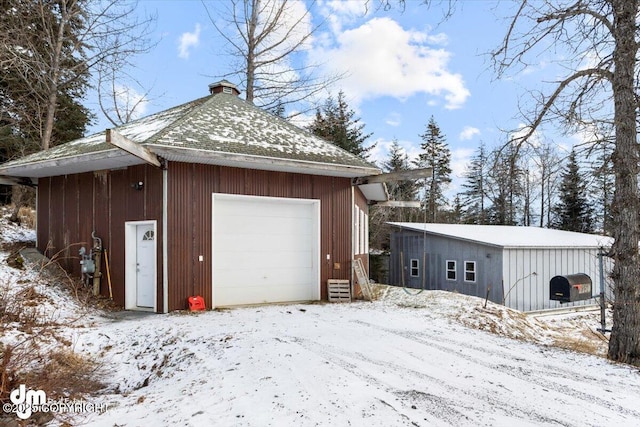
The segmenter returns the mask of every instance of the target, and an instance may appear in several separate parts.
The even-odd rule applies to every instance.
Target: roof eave
[[[262,170],[342,177],[351,178],[381,173],[378,169],[371,167],[366,167],[318,162],[293,159],[271,157],[195,149],[183,147],[169,147],[165,145],[147,144],[146,146],[156,154],[169,161],[197,163]]]
[[[143,161],[119,149],[115,148],[113,149],[103,150],[84,154],[52,159],[45,159],[21,164],[4,166],[0,164],[0,175],[6,176],[17,177],[38,178],[89,172],[107,169],[116,169],[143,163]]]

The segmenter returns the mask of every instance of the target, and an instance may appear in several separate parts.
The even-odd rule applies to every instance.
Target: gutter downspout
[[[162,217],[163,239],[162,238],[163,245],[162,249],[163,263],[163,278],[162,282],[163,290],[163,313],[168,313],[168,234],[168,188],[168,171],[166,167],[162,171]]]

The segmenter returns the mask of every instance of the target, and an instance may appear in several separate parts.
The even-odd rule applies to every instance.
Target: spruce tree
[[[451,169],[450,164],[451,158],[451,154],[447,144],[445,135],[442,133],[433,116],[432,116],[427,124],[425,132],[419,136],[422,140],[421,149],[424,151],[419,155],[416,165],[421,168],[431,167],[433,171],[433,176],[430,181],[428,179],[425,186],[425,198],[426,220],[430,222],[438,222],[438,213],[448,202],[443,192],[451,181]]]
[[[388,159],[382,163],[382,167],[385,172],[395,172],[409,170],[410,166],[408,156],[399,144],[396,138],[394,139],[390,148]],[[404,181],[396,181],[387,183],[389,193],[392,200],[415,200],[417,193],[417,185],[415,181],[411,180]]]
[[[523,192],[521,162],[520,151],[513,145],[509,144],[501,148],[493,150],[489,155],[489,167],[487,173],[487,179],[485,188],[487,197],[491,204],[487,212],[487,223],[494,225],[516,225],[518,208]]]
[[[464,206],[462,209],[464,222],[474,224],[485,224],[487,215],[486,198],[486,184],[488,164],[488,159],[484,143],[481,143],[473,157],[472,157],[464,175],[465,182],[461,185],[464,191],[459,194],[460,200]]]
[[[375,205],[370,208],[370,243],[372,247],[387,250],[390,246],[389,237],[390,239],[391,229],[387,222],[414,222],[419,215],[419,210],[415,208],[402,208],[385,206],[381,207]],[[389,150],[388,158],[382,162],[382,169],[386,172],[397,172],[410,169],[410,164],[406,153],[395,138]],[[417,186],[416,182],[412,180],[406,181],[387,182],[387,188],[391,199],[401,201],[412,201],[417,199]]]
[[[344,93],[340,90],[337,100],[329,96],[322,107],[317,109],[315,117],[308,129],[315,135],[325,139],[342,148],[366,160],[370,157],[370,151],[375,145],[365,147],[364,143],[372,135],[364,133],[364,124],[360,122],[360,118],[355,118],[355,112],[348,105],[345,99]]]
[[[555,208],[556,215],[556,219],[554,223],[554,228],[570,231],[589,233],[593,231],[592,209],[586,197],[586,190],[583,178],[580,173],[575,151],[572,151],[568,159],[566,170],[562,175],[560,188],[559,201]]]

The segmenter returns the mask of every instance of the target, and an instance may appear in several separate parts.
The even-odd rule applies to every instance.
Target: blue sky
[[[322,71],[350,73],[331,89],[334,95],[343,90],[349,103],[366,126],[365,131],[373,134],[368,142],[377,144],[372,157],[378,161],[385,159],[391,142],[395,137],[411,157],[419,152],[420,138],[430,117],[435,117],[451,148],[454,183],[450,191],[455,192],[467,161],[482,140],[490,148],[504,143],[508,137],[500,130],[517,128],[521,122],[517,117],[519,103],[526,102],[526,89],[538,88],[543,80],[553,80],[544,58],[540,58],[540,65],[503,80],[497,80],[488,53],[497,47],[504,36],[513,2],[459,0],[454,16],[443,22],[441,8],[429,9],[420,2],[408,0],[404,12],[396,8],[389,11],[371,9],[376,1],[319,1],[309,9],[313,24],[325,20],[325,24],[314,37],[305,55],[315,62],[324,64]],[[138,113],[144,116],[208,94],[207,85],[229,70],[226,42],[218,35],[201,1],[144,1],[139,2],[139,11],[158,14],[153,38],[160,41],[151,52],[137,58],[135,75],[150,95]],[[99,131],[110,125],[99,117],[91,131]],[[223,2],[210,4],[214,19]],[[559,141],[558,146],[571,146],[571,141]],[[305,9],[309,3],[300,2],[297,7]],[[142,92],[141,88],[133,88],[131,93]]]

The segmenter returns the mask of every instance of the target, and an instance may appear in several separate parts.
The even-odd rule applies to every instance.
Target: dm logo
[[[10,394],[10,399],[13,404],[15,404],[17,409],[16,414],[20,419],[26,420],[32,415],[33,409],[46,403],[47,401],[46,393],[42,390],[26,390],[26,385],[21,384],[18,389],[14,389]]]

